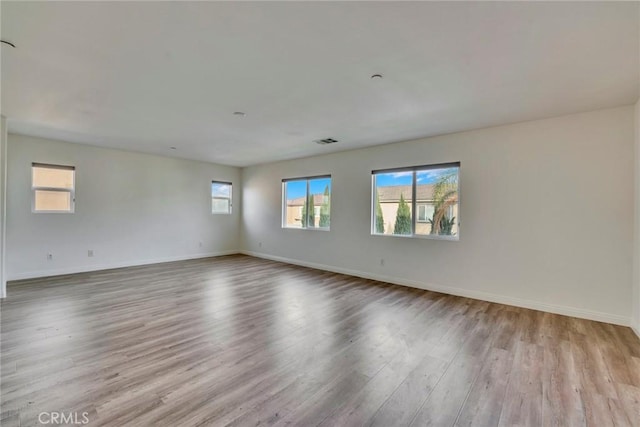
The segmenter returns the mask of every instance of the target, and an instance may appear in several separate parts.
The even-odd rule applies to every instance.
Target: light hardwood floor
[[[10,283],[8,298],[1,303],[1,368],[2,426],[37,425],[39,412],[88,412],[89,425],[129,426],[252,425],[344,426],[439,426],[462,425],[489,426],[610,426],[640,426],[640,340],[627,328],[408,288],[237,255]]]

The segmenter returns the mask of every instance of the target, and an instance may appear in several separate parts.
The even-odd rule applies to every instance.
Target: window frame
[[[424,203],[420,203],[416,205],[417,209],[416,222],[419,223],[428,223],[428,218],[426,217],[427,209],[428,204]],[[420,219],[420,208],[424,208],[424,219]]]
[[[75,204],[76,170],[75,166],[52,164],[36,162],[32,162],[31,167],[31,190],[32,194],[31,199],[32,207],[31,212],[37,214],[71,214],[75,213]],[[53,169],[72,171],[72,188],[38,186],[34,185],[33,173],[34,168]],[[36,209],[36,195],[38,191],[44,191],[65,193],[69,193],[69,210],[40,210]]]
[[[231,215],[233,212],[233,183],[226,181],[212,180],[210,188],[211,200],[211,204],[210,211],[211,215]],[[220,184],[229,186],[229,197],[214,197],[211,193],[212,188],[214,184]],[[213,212],[213,203],[214,199],[217,200],[229,200],[229,207],[228,212]]]
[[[310,189],[310,181],[317,179],[330,179],[330,189],[329,196],[331,201],[333,181],[331,174],[326,174],[322,175],[306,176],[290,178],[283,178],[281,182],[282,191],[281,216],[281,228],[289,230],[300,230],[323,231],[331,231],[331,221],[330,219],[329,227],[310,227],[306,226],[294,227],[287,225],[287,198],[286,183],[294,181],[305,181],[306,185],[306,189],[304,199],[306,205]],[[332,214],[332,204],[330,201],[329,206],[329,217],[331,218]]]
[[[459,241],[461,224],[460,218],[461,204],[461,187],[460,182],[461,166],[461,162],[451,162],[425,165],[371,170],[371,206],[370,234],[373,236],[392,237],[411,238],[453,241]],[[420,172],[437,169],[446,169],[449,168],[457,168],[458,176],[457,190],[458,196],[458,214],[456,219],[457,231],[456,235],[416,234],[416,224],[423,221],[417,221],[418,213],[418,203],[416,199],[417,187],[416,175]],[[376,208],[375,203],[377,186],[376,183],[376,174],[397,173],[398,172],[412,172],[412,190],[411,211],[412,215],[411,227],[411,234],[385,234],[376,232]]]

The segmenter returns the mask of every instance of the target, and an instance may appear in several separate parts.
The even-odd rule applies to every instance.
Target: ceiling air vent
[[[330,138],[324,138],[326,139],[315,140],[314,142],[318,144],[323,145],[332,144],[338,142],[336,139]]]

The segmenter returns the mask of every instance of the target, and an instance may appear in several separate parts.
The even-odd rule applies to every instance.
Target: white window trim
[[[419,223],[428,223],[428,219],[426,217],[426,205],[427,207],[428,203],[417,203],[417,215],[416,222]],[[420,219],[420,208],[423,207],[425,208],[425,219],[423,220]]]
[[[461,224],[460,218],[461,204],[461,162],[450,162],[437,164],[376,170],[372,170],[371,201],[371,222],[370,233],[373,236],[386,237],[412,238],[434,240],[459,241]],[[452,168],[455,167],[458,169],[458,216],[456,219],[458,230],[456,235],[415,234],[417,219],[417,207],[419,203],[416,201],[417,183],[416,176],[418,172],[429,170],[438,169]],[[383,234],[375,232],[376,209],[375,202],[377,185],[376,184],[376,174],[391,173],[394,172],[412,172],[412,199],[411,203],[412,221],[412,233],[404,235],[398,234]]]
[[[210,194],[211,194],[211,187],[215,184],[221,184],[230,186],[229,197],[214,197],[211,195],[211,200],[210,213],[213,215],[231,215],[233,211],[233,186],[232,182],[213,180],[211,181]],[[213,212],[213,200],[229,200],[229,208],[228,212]]]
[[[71,214],[75,213],[75,202],[76,170],[74,166],[49,164],[47,164],[34,162],[32,165],[32,207],[31,212],[37,214]],[[57,187],[33,186],[33,167],[68,170],[73,171],[73,181],[71,189]],[[36,210],[36,191],[44,191],[70,193],[70,210]]]
[[[332,193],[332,186],[333,184],[332,177],[329,173],[328,175],[308,176],[304,177],[290,178],[282,179],[282,197],[281,208],[282,212],[281,217],[281,229],[294,230],[321,231],[330,231],[331,225],[328,227],[303,227],[287,226],[287,208],[286,204],[287,200],[286,187],[286,183],[293,181],[306,181],[305,204],[308,197],[310,185],[309,181],[317,179],[330,179],[330,198]],[[329,215],[331,219],[332,203],[330,203],[329,210]]]

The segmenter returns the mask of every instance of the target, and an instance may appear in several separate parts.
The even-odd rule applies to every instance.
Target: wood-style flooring
[[[428,426],[640,426],[640,340],[627,328],[403,287],[238,255],[162,264],[11,283],[1,306],[1,426],[36,426],[41,412],[76,413],[78,422],[86,411],[90,426],[264,426]]]

